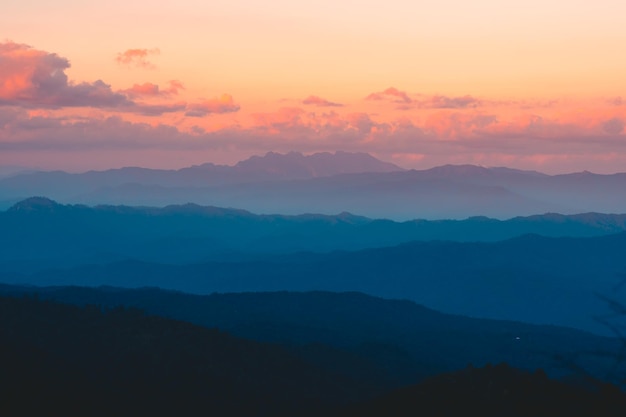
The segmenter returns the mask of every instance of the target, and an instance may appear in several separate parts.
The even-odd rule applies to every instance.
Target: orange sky
[[[174,168],[203,162],[232,163],[247,156],[272,151],[364,151],[409,168],[423,168],[446,163],[471,163],[491,166],[504,165],[553,173],[586,170],[597,172],[626,171],[626,106],[625,3],[616,1],[510,1],[480,0],[469,2],[446,0],[416,2],[396,1],[244,1],[212,2],[185,0],[174,2],[113,0],[108,2],[21,0],[0,6],[0,164],[72,170],[100,169],[127,165]]]

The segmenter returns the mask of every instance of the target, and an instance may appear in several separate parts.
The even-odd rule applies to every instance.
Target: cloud
[[[169,82],[169,86],[166,91],[170,94],[177,95],[179,90],[185,90],[184,86],[180,81],[176,80],[170,80]]]
[[[164,89],[153,83],[134,84],[129,90],[114,91],[110,85],[101,80],[77,83],[71,82],[65,72],[71,66],[68,60],[53,53],[37,50],[27,45],[10,42],[0,43],[0,106],[15,106],[30,109],[53,109],[79,107],[95,108],[111,111],[132,113],[147,116],[158,116],[165,113],[186,112],[187,116],[201,117],[213,113],[222,113],[238,111],[240,106],[233,102],[232,96],[225,94],[219,98],[189,105],[183,102],[154,103],[149,101],[156,99],[167,99],[178,94],[184,87],[180,81],[171,80]],[[135,100],[144,98],[148,103]]]
[[[201,151],[264,153],[269,149],[282,152],[293,151],[310,152],[342,150],[371,152],[416,167],[425,167],[448,163],[471,163],[495,166],[504,165],[515,167],[555,171],[566,169],[611,170],[626,164],[626,141],[623,134],[625,116],[600,114],[583,122],[573,117],[526,114],[509,117],[476,112],[440,110],[422,120],[409,118],[405,112],[400,119],[381,121],[380,116],[367,113],[310,112],[296,107],[252,115],[253,124],[245,126],[232,125],[213,130],[213,125],[178,127],[129,121],[119,116],[103,117],[55,117],[56,112],[12,107],[0,107],[0,159],[21,158],[25,160],[36,154],[44,162],[49,153],[78,152],[100,163],[105,152],[116,165],[119,161],[146,160],[145,152],[161,152],[166,162],[168,152],[178,152],[186,158],[200,158]],[[154,109],[156,113],[176,109]],[[88,162],[80,162],[89,169]]]
[[[624,130],[625,125],[623,120],[619,118],[613,118],[609,120],[608,120],[602,124],[602,127],[604,131],[605,132],[612,135],[617,135],[623,132]]]
[[[408,95],[406,92],[397,89],[393,87],[390,87],[383,91],[372,93],[366,97],[366,100],[391,100],[396,103],[400,103],[404,104],[411,103],[412,99]]]
[[[69,61],[53,53],[36,50],[27,45],[10,42],[0,43],[0,105],[16,105],[26,107],[44,107],[48,108],[89,106],[90,107],[116,107],[133,105],[131,101],[123,94],[112,91],[109,85],[100,80],[90,83],[85,82],[77,84],[69,82],[65,70],[70,67]]]
[[[310,128],[310,123],[306,121],[307,115],[303,109],[296,107],[284,107],[273,112],[251,114],[254,122],[254,129],[258,131],[273,134],[283,134],[296,131],[297,130],[307,129],[307,133]]]
[[[153,97],[157,96],[161,96],[163,92],[159,88],[157,84],[147,82],[142,84],[134,84],[130,89],[122,90],[127,94],[133,96],[149,96]]]
[[[115,59],[118,64],[133,67],[149,69],[153,69],[157,67],[147,59],[152,55],[156,55],[160,54],[160,50],[157,48],[152,49],[129,49],[123,52],[117,54],[117,56]]]
[[[339,107],[343,106],[342,104],[329,101],[318,96],[310,95],[309,97],[305,98],[302,102],[302,104],[309,105],[314,105],[320,107]]]
[[[476,137],[484,132],[497,127],[498,121],[496,115],[488,114],[474,114],[462,112],[453,112],[441,111],[430,115],[423,123],[423,129],[434,134],[440,138],[456,140],[459,139]]]
[[[464,108],[475,107],[481,104],[479,100],[471,96],[467,95],[459,97],[449,97],[441,95],[435,95],[427,98],[427,99],[418,101],[418,106],[423,107],[441,109],[460,109]]]
[[[179,141],[190,142],[189,137],[173,126],[159,125],[154,126],[150,124],[126,121],[121,116],[111,116],[103,118],[75,117],[55,117],[29,116],[27,111],[22,110],[19,115],[0,131],[0,150],[27,151],[47,150],[52,151],[81,150],[112,150],[141,149],[157,147],[172,147],[183,146]]]
[[[455,97],[451,97],[443,95],[414,95],[413,100],[407,92],[391,87],[383,91],[372,93],[366,97],[366,100],[381,101],[389,101],[398,104],[397,110],[407,110],[413,108],[444,109],[459,109],[476,107],[481,104],[481,101],[474,97],[469,95]]]
[[[135,113],[147,116],[159,116],[165,113],[171,113],[182,112],[187,110],[187,105],[184,101],[179,103],[155,104],[137,104],[132,108],[132,112]]]
[[[228,94],[224,94],[220,97],[211,99],[188,105],[185,114],[188,117],[204,117],[210,114],[215,114],[236,112],[240,110],[240,106],[234,102],[233,97]]]
[[[365,135],[371,132],[373,128],[377,126],[377,122],[376,124],[367,113],[353,113],[348,115],[347,114],[348,126],[350,128],[355,129],[361,134]]]
[[[185,89],[182,83],[173,79],[172,81],[169,81],[169,86],[164,89],[160,89],[159,85],[148,82],[141,84],[135,84],[129,89],[123,90],[123,93],[133,97],[169,97],[173,95],[177,95],[179,91]]]

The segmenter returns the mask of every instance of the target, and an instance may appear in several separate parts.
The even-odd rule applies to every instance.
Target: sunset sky
[[[626,1],[533,0],[341,1],[246,0],[212,1],[199,0],[153,1],[20,0],[0,2],[0,165],[75,171],[126,166],[177,168],[207,162],[232,164],[251,155],[269,152],[364,151],[407,168],[426,168],[447,163],[510,167],[556,173],[587,170],[601,174],[626,170]]]

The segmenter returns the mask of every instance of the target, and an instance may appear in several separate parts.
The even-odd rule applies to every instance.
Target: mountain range
[[[381,161],[365,153],[337,152],[333,154],[325,152],[306,156],[297,152],[282,154],[269,152],[263,156],[253,156],[232,166],[208,163],[175,170],[150,169],[134,167],[77,173],[69,173],[61,171],[29,171],[23,172],[14,167],[5,167],[5,177],[0,183],[0,199],[13,199],[17,196],[48,195],[60,200],[79,202],[89,198],[90,193],[97,195],[115,190],[123,190],[131,186],[149,189],[198,189],[228,185],[317,178],[343,174],[368,172],[377,173],[403,171],[399,166]]]
[[[475,217],[462,220],[417,220],[401,222],[368,218],[345,213],[337,215],[258,215],[243,210],[201,206],[190,204],[160,208],[116,206],[63,205],[47,198],[33,197],[17,203],[0,215],[0,269],[27,272],[54,266],[68,266],[89,263],[104,263],[129,259],[173,264],[213,261],[261,259],[271,255],[305,252],[349,251],[390,246],[415,241],[495,242],[527,234],[535,234],[550,237],[587,237],[608,235],[626,231],[626,215],[590,213],[575,215],[548,214],[514,218],[503,221],[484,217]]]
[[[0,198],[7,209],[0,212],[0,355],[6,365],[0,375],[0,415],[140,415],[379,415],[462,414],[461,402],[482,415],[551,415],[565,406],[574,415],[598,411],[613,416],[613,406],[624,404],[624,396],[606,380],[622,384],[626,373],[624,356],[626,213],[626,174],[598,175],[587,172],[563,175],[466,165],[407,171],[364,154],[268,154],[228,166],[208,164],[173,171],[133,168],[85,173],[0,171]],[[548,378],[567,378],[567,384]]]
[[[156,286],[195,293],[291,290],[357,291],[388,298],[406,298],[444,312],[480,317],[498,318],[545,324],[557,324],[608,334],[611,328],[595,319],[607,313],[610,306],[600,296],[622,298],[620,286],[626,272],[623,253],[626,246],[624,216],[592,214],[575,216],[548,215],[499,221],[482,218],[463,221],[394,223],[390,221],[376,221],[347,214],[336,216],[258,216],[247,212],[190,205],[151,209],[116,206],[90,207],[59,204],[47,199],[33,197],[0,214],[0,282],[40,285],[108,285],[126,287]],[[432,240],[438,233],[440,237],[465,236],[466,241]],[[524,233],[530,231],[544,231],[557,237]],[[498,240],[496,236],[516,233],[515,237]]]
[[[552,175],[506,168],[490,168],[468,165],[449,165],[423,170],[405,170],[365,154],[339,153],[304,156],[298,153],[281,154],[269,153],[262,157],[252,157],[233,166],[206,164],[173,171],[130,168],[72,174],[61,172],[40,172],[17,175],[0,180],[0,198],[5,208],[22,199],[35,195],[45,195],[61,202],[90,204],[114,204],[160,206],[191,203],[224,207],[235,207],[261,213],[301,214],[306,213],[334,214],[346,211],[369,217],[401,220],[414,219],[458,219],[473,216],[487,216],[501,219],[553,212],[571,214],[590,212],[621,213],[626,205],[626,173],[603,175],[586,172],[558,175]]]

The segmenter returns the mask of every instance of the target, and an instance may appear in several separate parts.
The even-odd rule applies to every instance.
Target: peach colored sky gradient
[[[626,171],[626,23],[625,1],[498,1],[492,0],[384,1],[245,1],[213,2],[186,0],[174,2],[146,1],[25,0],[0,3],[0,164],[75,171],[125,166],[176,168],[206,162],[233,163],[248,156],[273,151],[364,151],[407,168],[425,168],[446,163],[512,167],[554,173],[588,170],[603,173]]]

